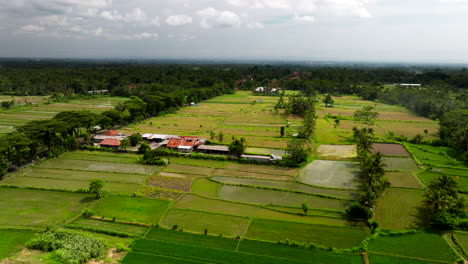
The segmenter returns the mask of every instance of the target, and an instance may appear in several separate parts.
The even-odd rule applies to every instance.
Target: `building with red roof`
[[[177,138],[170,138],[168,142],[166,147],[172,149],[177,150],[181,152],[191,152],[195,146],[202,144],[202,143],[197,137],[187,136],[180,136]]]
[[[109,130],[107,131],[101,135],[105,136],[118,136],[119,133],[117,131],[113,130]]]
[[[105,139],[99,143],[100,147],[104,147],[109,148],[118,149],[120,145],[120,140],[113,138],[107,138]]]

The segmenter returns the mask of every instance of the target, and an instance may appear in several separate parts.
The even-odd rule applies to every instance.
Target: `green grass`
[[[456,239],[460,245],[464,250],[464,251],[468,253],[468,232],[455,231],[454,235]]]
[[[89,184],[92,180],[79,180],[67,179],[53,178],[31,177],[19,176],[17,175],[13,176],[12,176],[2,181],[0,185],[11,185],[19,187],[32,187],[37,188],[67,190],[73,191],[78,190],[86,190],[89,188]],[[104,189],[108,191],[113,194],[119,194],[130,195],[137,191],[140,186],[140,184],[124,182],[105,182]],[[92,179],[102,178],[102,177],[96,177]],[[43,175],[46,176],[55,176],[51,174],[52,175]],[[65,174],[64,177],[68,177]]]
[[[292,176],[275,174],[264,172],[257,173],[253,167],[251,171],[244,171],[225,169],[215,169],[212,175],[221,176],[235,177],[254,178],[259,179],[276,180],[291,181],[295,179]]]
[[[468,178],[468,168],[464,169],[448,168],[432,168],[432,171],[440,173],[453,175],[456,176],[467,176]]]
[[[222,185],[218,183],[209,180],[205,177],[201,177],[201,178],[194,179],[192,182],[191,188],[191,192],[199,195],[204,196],[211,198],[216,198],[218,197],[219,189],[220,189]]]
[[[353,191],[333,189],[330,189],[314,187],[304,184],[292,181],[278,181],[258,179],[245,178],[233,177],[228,177],[216,176],[211,179],[226,184],[253,186],[285,190],[288,190],[296,192],[301,192],[313,194],[317,194],[329,196],[336,197],[344,199],[352,199],[357,196],[357,192]]]
[[[219,195],[221,199],[238,202],[267,205],[269,204],[300,207],[304,202],[311,208],[325,209],[340,210],[344,210],[349,203],[348,201],[326,198],[306,194],[283,191],[275,190],[263,189],[248,187],[223,185],[220,190]]]
[[[138,197],[114,196],[109,196],[98,203],[94,210],[95,216],[116,217],[116,219],[127,221],[133,221],[142,223],[153,224],[157,224],[170,204],[168,201]]]
[[[388,229],[408,229],[419,228],[421,227],[418,208],[422,205],[424,191],[415,189],[388,188],[383,195],[379,198],[375,212],[375,218],[381,228]]]
[[[148,227],[141,226],[121,223],[105,221],[98,220],[86,218],[79,218],[64,227],[73,227],[73,229],[79,229],[91,231],[98,230],[109,231],[128,234],[134,236],[141,236],[145,234],[148,229]]]
[[[412,158],[396,157],[383,157],[383,163],[387,165],[385,169],[389,171],[414,171],[419,170],[419,168],[416,164]]]
[[[178,243],[182,244],[200,246],[235,251],[238,244],[239,240],[227,238],[222,238],[217,236],[205,235],[193,234],[185,232],[176,231],[159,228],[153,228],[144,236],[149,239],[159,240],[164,241]]]
[[[304,263],[304,262],[291,259],[287,259],[243,253],[218,249],[213,248],[209,248],[191,245],[186,245],[162,241],[143,239],[139,239],[131,249],[138,252],[143,252],[160,255],[168,255],[175,257],[221,264],[242,263],[270,264],[283,263],[287,262],[292,264],[299,263]]]
[[[421,187],[420,183],[416,180],[415,176],[411,173],[399,172],[387,172],[386,174],[385,172],[385,176],[390,182],[390,186],[395,187],[418,188],[422,188]]]
[[[4,230],[0,229],[0,235],[1,239],[0,248],[0,261],[5,258],[11,257],[25,247],[25,243],[34,236],[34,232],[27,230]]]
[[[298,172],[298,169],[294,168],[290,168],[275,166],[262,165],[244,164],[233,162],[228,162],[226,168],[230,170],[239,171],[250,172],[254,172],[260,174],[266,174],[283,175],[293,177],[297,176]]]
[[[39,168],[37,167],[28,167],[11,174],[10,173],[10,177],[21,177],[46,178],[68,180],[73,180],[90,181],[94,179],[101,179],[106,182],[112,182],[129,183],[140,184],[144,183],[145,175],[140,174],[108,172],[104,171],[85,171],[62,169]]]
[[[429,164],[433,166],[463,166],[463,163],[459,161],[453,159],[448,156],[447,152],[452,151],[447,147],[440,147],[425,145],[421,145],[409,144],[414,155],[422,162],[426,164]]]
[[[62,224],[65,220],[80,214],[83,208],[91,205],[94,201],[94,195],[62,192],[52,191],[34,190],[11,188],[0,188],[0,209],[1,213],[0,222],[0,226],[16,226],[43,227],[51,225]]]
[[[304,216],[274,211],[258,206],[214,199],[211,199],[189,194],[183,197],[172,206],[175,208],[190,209],[194,210],[241,216],[276,220],[289,221],[303,223],[338,225],[347,225],[350,223],[343,219],[336,218]]]
[[[337,248],[351,248],[357,246],[369,234],[369,230],[365,228],[361,228],[339,227],[320,225],[305,224],[277,221],[257,219],[253,219],[249,227],[246,237],[254,239],[266,240],[275,242],[288,239],[296,241],[309,243],[310,242]]]
[[[60,158],[50,159],[35,165],[40,168],[45,168],[66,169],[71,170],[107,172],[129,173],[136,174],[151,174],[159,171],[161,167],[148,165],[134,164],[123,163],[86,160]]]
[[[244,236],[247,230],[250,220],[246,217],[227,215],[197,211],[182,209],[170,209],[165,216],[161,223],[161,225],[167,228],[171,228],[175,225],[179,225],[177,227],[190,232],[203,233],[206,228],[210,235],[217,235],[221,234],[225,236],[231,237]]]
[[[129,252],[124,258],[121,263],[124,264],[151,264],[155,263],[162,264],[199,264],[204,263],[206,262],[192,260],[188,259],[184,259],[167,256],[155,255],[146,253],[138,252]]]
[[[208,160],[196,159],[180,157],[171,157],[170,161],[173,163],[183,165],[187,165],[204,167],[211,168],[225,168],[227,161]]]
[[[190,174],[194,174],[198,175],[207,176],[211,175],[212,171],[212,168],[203,167],[197,166],[183,165],[172,163],[162,169],[165,172],[186,173]]]
[[[433,262],[425,260],[410,259],[406,258],[398,257],[387,256],[374,254],[368,254],[368,258],[370,262],[370,264],[426,264],[433,263],[431,264],[439,263],[441,262]]]
[[[319,264],[362,264],[362,257],[358,254],[344,254],[328,252],[324,250],[311,249],[282,245],[274,243],[264,242],[252,240],[241,240],[238,251],[248,253],[271,256],[275,257],[288,258]]]
[[[430,260],[437,260],[451,262],[455,261],[455,257],[450,247],[440,234],[423,232],[418,232],[420,233],[395,236],[380,236],[370,241],[368,245],[368,250],[371,252],[381,253],[386,255],[390,255],[407,257],[411,257]]]
[[[426,172],[427,171],[417,174],[422,181],[427,187],[432,181],[433,181],[445,174]],[[454,180],[458,185],[458,189],[464,191],[468,191],[468,177],[464,176],[460,177],[458,177],[454,175],[446,175],[448,176]]]
[[[113,153],[93,151],[76,151],[74,152],[67,152],[61,155],[60,158],[75,159],[81,160],[102,161],[116,163],[121,163],[136,164],[138,163],[137,158],[140,156],[133,154],[125,154]]]

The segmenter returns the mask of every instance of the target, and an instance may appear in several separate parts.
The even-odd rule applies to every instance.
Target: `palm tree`
[[[442,191],[438,189],[430,189],[425,193],[424,198],[425,196],[424,203],[425,205],[431,208],[433,213],[437,213],[447,208],[451,205],[453,201],[452,197],[447,195],[446,192]]]
[[[458,194],[456,190],[458,186],[457,182],[450,177],[446,176],[447,175],[442,175],[442,176],[438,178],[434,181],[430,183],[429,188],[432,189],[436,189],[445,191],[448,195],[453,196],[455,199],[458,195]]]

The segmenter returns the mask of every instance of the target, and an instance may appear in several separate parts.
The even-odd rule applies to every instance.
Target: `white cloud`
[[[247,28],[254,29],[263,29],[264,27],[265,26],[261,23],[259,22],[255,22],[253,23],[249,23],[247,24]]]
[[[446,4],[446,3],[451,4],[468,4],[468,0],[439,0],[441,3]]]
[[[215,26],[228,27],[238,27],[242,24],[240,16],[235,13],[231,11],[219,11],[215,9],[210,7],[211,8],[206,8],[198,11],[197,13],[200,17],[201,20],[200,25],[203,28],[211,28]]]
[[[40,32],[45,30],[45,28],[41,26],[33,25],[25,25],[20,28],[21,31],[28,32]]]
[[[313,16],[303,15],[305,16],[300,16],[296,14],[293,19],[293,21],[301,23],[311,23],[315,21],[315,18]]]
[[[193,23],[192,22],[192,17],[191,17],[187,15],[180,14],[178,15],[173,15],[168,17],[165,21],[168,25],[175,26],[179,26],[189,24]]]
[[[138,23],[150,23],[150,24],[154,22],[154,19],[149,21],[144,11],[140,8],[135,8],[130,12],[125,14],[121,14],[121,13],[115,10],[110,11],[106,10],[101,12],[100,15],[104,19],[116,22]]]
[[[139,40],[153,38],[157,38],[158,36],[158,34],[157,33],[141,32],[143,33],[134,34],[123,38],[126,39],[130,39]]]
[[[321,14],[329,16],[350,16],[354,17],[367,18],[371,17],[368,6],[377,0],[288,0],[226,0],[227,3],[238,8],[249,9],[262,9],[271,10],[269,12],[279,16],[284,15],[288,15],[292,13],[305,13],[317,15]],[[438,0],[441,1],[462,1],[467,2],[468,0]]]

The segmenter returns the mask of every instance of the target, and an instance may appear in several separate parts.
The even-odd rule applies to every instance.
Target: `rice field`
[[[349,203],[349,201],[321,197],[313,195],[276,190],[263,189],[248,187],[223,185],[219,192],[219,197],[224,200],[246,203],[266,205],[277,205],[299,207],[305,203],[311,208],[321,209],[344,210]]]
[[[77,190],[87,190],[91,181],[95,179],[101,179],[105,182],[104,189],[108,191],[112,194],[120,194],[131,195],[138,191],[141,186],[146,183],[146,179],[148,175],[153,174],[161,170],[161,166],[142,165],[137,163],[137,155],[131,154],[110,153],[106,152],[78,151],[65,153],[57,158],[46,160],[21,169],[8,175],[0,184],[22,187],[30,187],[50,189],[56,189],[76,191]]]
[[[386,171],[385,176],[389,181],[391,187],[396,187],[413,188],[417,188],[419,189],[423,187],[421,185],[412,173],[406,172],[387,172]]]
[[[385,255],[390,255],[404,257],[411,257],[425,260],[444,261],[453,263],[456,259],[450,247],[445,240],[442,235],[436,233],[418,232],[419,233],[394,236],[380,236],[370,241],[368,245],[369,252],[377,253],[381,253]]]
[[[388,188],[382,196],[378,200],[375,212],[375,218],[381,228],[386,229],[398,230],[419,228],[425,225],[425,223],[421,223],[419,209],[422,204],[424,191],[415,189],[392,188]]]
[[[321,188],[315,187],[297,182],[293,181],[286,181],[258,179],[251,178],[231,177],[216,176],[211,178],[214,181],[230,185],[237,185],[259,187],[275,189],[313,194],[335,197],[343,199],[353,199],[357,197],[357,192],[348,190],[333,189]]]
[[[144,226],[134,225],[114,222],[97,220],[93,219],[85,218],[80,217],[69,224],[65,225],[66,228],[71,228],[81,230],[86,230],[94,232],[114,232],[123,234],[127,234],[130,236],[141,236],[145,234],[149,228]]]
[[[386,164],[386,168],[384,168],[388,171],[415,171],[419,170],[419,168],[412,158],[396,157],[383,157],[383,163]]]
[[[55,226],[64,223],[64,221],[79,215],[84,208],[92,205],[95,200],[94,195],[53,191],[35,190],[12,188],[0,188],[0,207],[2,214],[0,218],[0,227],[37,227]]]
[[[443,174],[437,173],[424,171],[424,172],[419,173],[418,176],[424,184],[425,185],[427,186],[433,181],[445,174]],[[457,183],[458,187],[459,190],[464,191],[468,191],[468,177],[466,176],[462,176],[462,177],[454,175],[445,175],[451,178]]]
[[[317,152],[318,156],[325,157],[351,158],[356,157],[357,153],[356,145],[320,145],[317,150]]]
[[[351,248],[360,244],[361,241],[369,234],[369,230],[365,228],[339,227],[320,225],[310,225],[295,223],[267,220],[253,219],[246,236],[248,238],[266,240],[274,242],[283,241],[287,239],[299,242],[311,243],[315,243],[330,247],[341,248]]]
[[[178,229],[182,229],[185,231],[204,234],[205,230],[208,234],[216,236],[222,234],[222,236],[232,237],[234,238],[238,236],[244,237],[250,222],[250,218],[244,217],[198,211],[183,209],[170,209],[166,214],[161,222],[161,226],[168,228],[172,228],[176,225]]]
[[[275,114],[273,109],[278,99],[276,97],[262,96],[253,96],[247,91],[239,91],[234,95],[223,95],[200,103],[196,106],[182,108],[175,113],[153,118],[127,127],[123,131],[129,133],[151,133],[185,135],[194,135],[216,141],[219,139],[210,139],[210,131],[217,133],[221,132],[225,135],[223,143],[229,143],[232,136],[245,138],[249,147],[258,147],[278,149],[282,149],[286,148],[287,137],[280,137],[280,127],[291,123],[287,129],[287,133],[291,134],[296,132],[299,127],[301,118],[293,116],[286,117],[282,114]],[[252,105],[251,101],[257,101]]]
[[[246,204],[216,199],[211,199],[191,194],[187,194],[177,201],[174,204],[172,208],[189,209],[197,211],[201,211],[240,216],[255,218],[266,219],[304,223],[319,224],[343,226],[353,224],[343,219],[333,217],[313,216],[306,216],[280,212],[251,204]]]
[[[26,242],[34,236],[34,231],[26,230],[14,230],[0,229],[0,236],[2,241],[0,244],[0,261],[5,258],[8,258],[19,252],[23,249]]]
[[[145,236],[145,238],[165,241],[183,244],[203,246],[234,251],[239,243],[239,241],[234,239],[224,238],[218,236],[208,235],[202,235],[183,232],[158,228],[152,228]]]
[[[115,196],[109,196],[99,202],[93,209],[96,216],[100,216],[108,218],[115,218],[119,220],[150,224],[157,224],[164,214],[170,205],[169,201],[163,200],[151,199],[139,197]]]
[[[357,174],[359,170],[357,164],[352,162],[319,160],[315,160],[302,169],[298,180],[304,183],[313,185],[318,186],[332,188],[353,189],[357,189],[359,185],[357,178]]]

